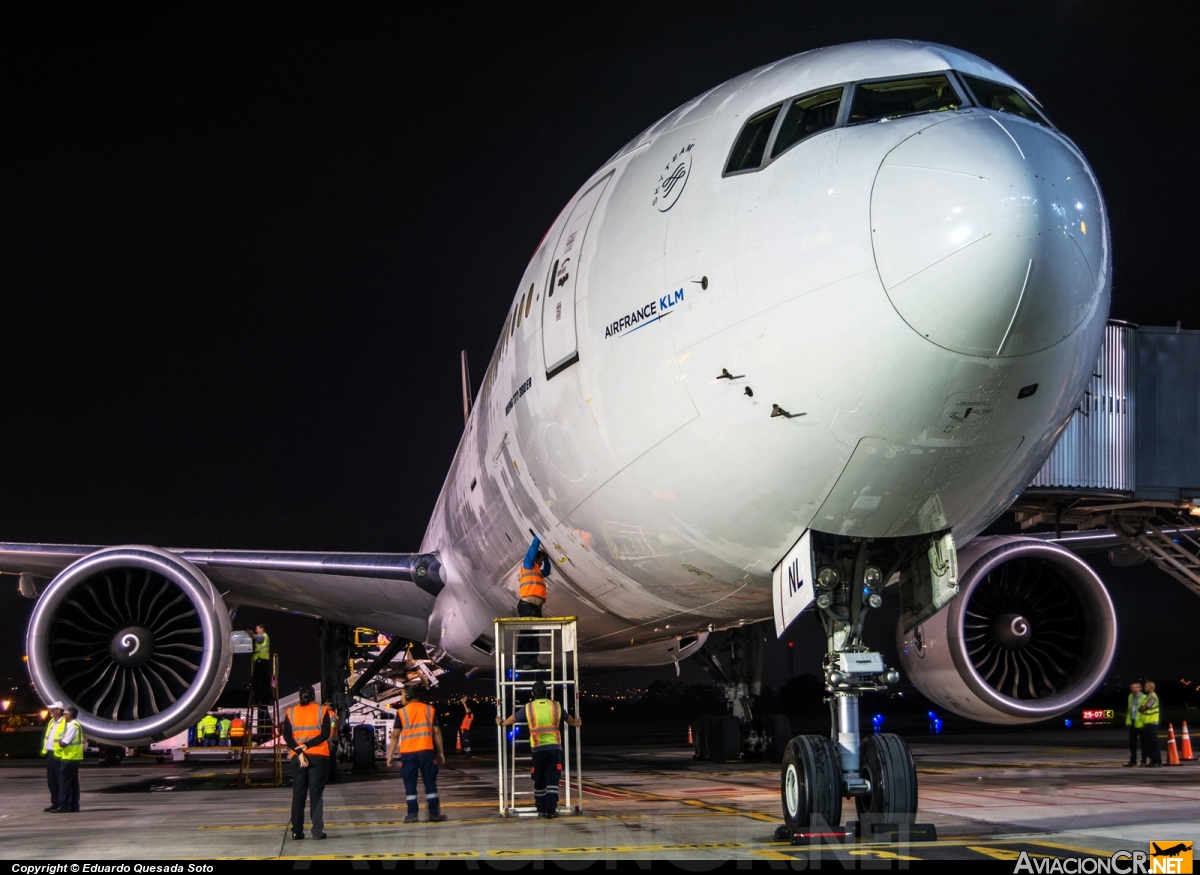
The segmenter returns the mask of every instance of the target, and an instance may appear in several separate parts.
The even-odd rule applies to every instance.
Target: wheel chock
[[[846,827],[839,826],[793,832],[790,839],[790,844],[803,846],[814,845],[842,845],[854,843],[854,832]]]
[[[937,841],[936,826],[930,823],[920,824],[875,823],[871,825],[869,835],[864,835],[864,829],[860,821],[848,821],[846,827],[860,840],[895,843]]]

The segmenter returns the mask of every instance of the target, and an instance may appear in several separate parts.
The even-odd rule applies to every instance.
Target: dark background
[[[468,349],[478,385],[526,260],[579,183],[625,142],[690,97],[758,65],[810,48],[857,39],[903,37],[943,42],[980,54],[1023,81],[1091,160],[1109,203],[1115,254],[1113,317],[1200,329],[1200,303],[1194,289],[1193,213],[1197,202],[1194,25],[1177,7],[1079,2],[923,3],[666,4],[595,7],[366,6],[342,7],[113,4],[0,11],[0,57],[5,83],[0,135],[0,381],[2,396],[0,540],[207,547],[403,551],[417,548],[461,431],[458,350]],[[1124,624],[1115,674],[1197,675],[1196,598],[1152,568],[1104,568]],[[268,617],[288,688],[316,671],[316,621],[243,609],[238,625]],[[0,674],[24,688],[23,629],[30,608],[8,576],[0,582]],[[814,623],[795,630],[797,672],[815,670],[822,645]],[[772,644],[767,681],[776,685],[790,675],[781,646]],[[870,625],[884,647],[894,625],[883,616]],[[633,685],[628,674],[596,684]],[[674,677],[670,668],[637,678]],[[702,677],[688,664],[684,681]]]

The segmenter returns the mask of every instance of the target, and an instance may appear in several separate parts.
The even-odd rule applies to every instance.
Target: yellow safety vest
[[[1142,727],[1142,717],[1135,706],[1134,701],[1134,694],[1130,693],[1127,702],[1127,716],[1125,724],[1136,729]],[[1139,694],[1139,703],[1144,700],[1145,694]]]
[[[198,725],[198,730],[200,735],[205,738],[218,735],[219,727],[217,718],[210,714],[201,719]]]
[[[52,718],[48,719],[44,735],[42,747],[44,753],[48,752],[57,757],[58,756],[55,743],[52,739],[56,738],[62,733],[54,734],[61,724],[65,724],[65,717],[61,717],[56,720]],[[46,749],[49,742],[49,751]]]
[[[55,737],[55,756],[64,761],[82,761],[84,752],[84,740],[81,726],[77,720],[69,721],[63,720]],[[61,744],[60,740],[69,726],[74,726],[76,730],[74,741],[65,745]]]
[[[270,660],[270,646],[269,635],[263,633],[261,642],[255,641],[252,654],[252,663],[261,660]]]
[[[1140,721],[1143,726],[1154,725],[1158,724],[1160,716],[1160,705],[1157,693],[1148,693],[1142,705],[1147,710],[1139,710]]]
[[[562,718],[561,705],[549,699],[537,699],[525,705],[525,715],[530,728],[531,740],[531,748],[536,749],[543,746],[561,746],[561,734],[560,725]]]

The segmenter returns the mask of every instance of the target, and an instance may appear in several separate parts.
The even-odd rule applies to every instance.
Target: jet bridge
[[[1046,463],[1012,507],[1022,529],[1053,524],[1058,538],[1076,550],[1107,549],[1114,565],[1133,565],[1148,560],[1200,595],[1200,331],[1140,326],[1114,320],[1109,322],[1096,370],[1071,419]],[[1106,528],[1118,537],[1091,537],[1084,533]]]

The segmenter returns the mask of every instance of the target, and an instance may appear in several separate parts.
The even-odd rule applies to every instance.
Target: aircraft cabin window
[[[1045,118],[1024,95],[1012,87],[959,73],[980,106],[994,111],[1014,114],[1040,124],[1049,124]]]
[[[772,149],[772,158],[777,156],[786,149],[805,138],[820,131],[833,127],[837,121],[842,91],[841,87],[794,99],[788,109]]]
[[[524,309],[524,314],[525,318],[528,318],[530,309],[533,301],[534,291],[534,285],[531,284],[527,297]]]
[[[730,173],[756,169],[761,165],[769,137],[780,108],[776,106],[751,118],[742,131],[730,156],[725,172]]]
[[[860,84],[856,88],[850,112],[849,124],[898,118],[910,115],[958,109],[962,102],[946,75],[939,74],[905,79]]]
[[[520,327],[522,316],[521,312],[523,308],[525,301],[525,296],[523,295],[521,302],[518,304],[516,326]]]

